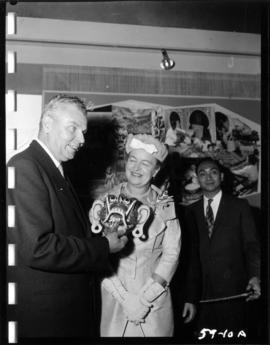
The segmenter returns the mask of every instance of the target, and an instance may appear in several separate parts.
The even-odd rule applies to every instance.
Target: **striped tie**
[[[208,234],[209,238],[211,238],[213,230],[214,222],[214,217],[213,210],[211,206],[213,199],[208,199],[208,204],[206,210],[206,219],[208,227]]]

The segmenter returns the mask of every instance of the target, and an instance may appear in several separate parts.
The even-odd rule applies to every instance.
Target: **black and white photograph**
[[[269,19],[270,1],[180,1],[124,1],[7,1],[0,4],[3,33],[2,74],[2,115],[1,218],[1,275],[0,334],[1,344],[131,344],[267,344],[269,340],[269,234]]]

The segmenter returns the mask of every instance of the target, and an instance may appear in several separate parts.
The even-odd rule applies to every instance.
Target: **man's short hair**
[[[221,164],[216,160],[210,157],[206,157],[201,159],[197,162],[196,167],[196,174],[198,174],[198,170],[201,164],[206,163],[204,162],[209,162],[214,164],[218,169],[221,174],[223,172],[223,168]]]
[[[78,97],[76,96],[72,96],[63,94],[59,94],[55,96],[54,96],[45,106],[40,119],[39,126],[39,131],[41,131],[42,127],[42,121],[45,115],[49,112],[53,112],[62,104],[68,104],[75,105],[83,114],[85,116],[87,115],[87,111],[85,103]]]
[[[71,104],[77,106],[78,109],[81,110],[84,115],[86,115],[87,111],[85,103],[78,97],[76,96],[72,96],[63,94],[59,94],[55,96],[45,105],[44,109],[41,117],[49,111],[54,111],[59,105],[64,104]]]

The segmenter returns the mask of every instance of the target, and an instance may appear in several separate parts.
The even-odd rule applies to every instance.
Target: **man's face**
[[[87,128],[87,122],[86,118],[82,112],[78,108],[78,107],[72,104],[60,104],[58,108],[54,110],[54,111],[51,115],[47,115],[46,122],[47,141],[47,145],[50,150],[56,159],[60,162],[67,161],[73,159],[78,149],[85,143],[84,134]]]
[[[144,150],[142,149],[137,149],[130,152],[126,165],[126,176],[129,183],[137,187],[142,187],[147,185],[158,170],[156,158]]]
[[[220,171],[218,167],[215,163],[210,161],[207,161],[200,164],[197,171],[198,179],[200,186],[203,192],[206,196],[213,196],[218,193],[221,188],[220,186],[223,178],[223,174]]]

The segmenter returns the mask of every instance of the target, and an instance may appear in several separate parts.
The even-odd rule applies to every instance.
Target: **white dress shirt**
[[[204,203],[204,215],[206,215],[206,207],[207,209],[208,201],[209,199],[213,199],[211,205],[213,212],[215,221],[218,209],[222,195],[222,191],[220,190],[215,196],[211,198],[207,198],[206,196],[203,197]]]
[[[64,177],[63,167],[62,166],[61,162],[58,161],[53,155],[47,146],[41,141],[37,138],[35,139],[45,151],[50,157],[55,165],[59,170],[63,177]]]

